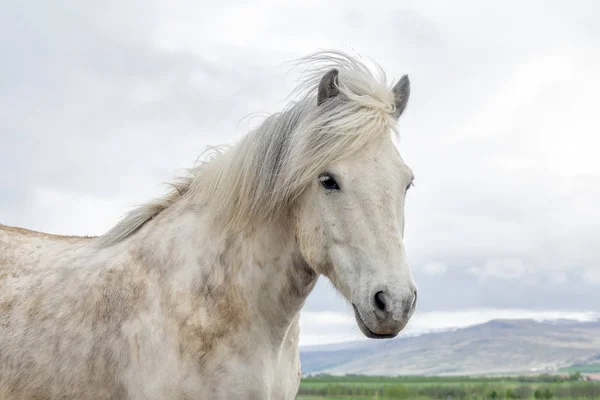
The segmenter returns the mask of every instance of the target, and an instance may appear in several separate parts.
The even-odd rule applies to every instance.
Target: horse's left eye
[[[322,187],[328,190],[340,190],[339,186],[335,179],[329,175],[328,174],[324,174],[319,177],[320,184],[321,182]]]

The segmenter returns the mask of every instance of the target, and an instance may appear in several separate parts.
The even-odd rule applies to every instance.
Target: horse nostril
[[[403,306],[403,311],[406,315],[410,313],[416,308],[417,296],[417,290],[413,290],[413,296],[412,298],[408,297],[402,302]]]
[[[385,296],[383,291],[380,291],[375,294],[375,304],[378,310],[385,312],[386,310],[386,305]]]

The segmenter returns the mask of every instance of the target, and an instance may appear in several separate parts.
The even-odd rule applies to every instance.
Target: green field
[[[329,400],[404,399],[448,399],[583,399],[600,398],[600,382],[592,382],[582,381],[581,375],[575,373],[569,377],[562,377],[548,375],[502,378],[458,377],[383,377],[349,376],[341,377],[323,376],[304,378],[301,383],[297,400],[312,400],[325,399]]]

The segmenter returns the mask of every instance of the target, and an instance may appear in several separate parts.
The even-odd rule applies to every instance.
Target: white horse
[[[294,399],[301,376],[298,347],[300,310],[319,276],[324,274],[353,306],[358,327],[369,338],[393,338],[404,328],[415,309],[416,287],[407,264],[403,243],[405,194],[414,177],[394,146],[392,134],[409,98],[410,86],[406,74],[392,87],[387,85],[385,75],[379,66],[370,67],[363,61],[338,52],[319,52],[305,58],[308,73],[299,87],[305,93],[281,112],[271,116],[236,145],[191,169],[187,176],[176,181],[170,193],[131,212],[105,235],[94,238],[58,236],[0,225],[0,399],[94,399]]]

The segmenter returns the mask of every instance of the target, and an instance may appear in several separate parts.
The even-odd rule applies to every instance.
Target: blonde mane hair
[[[370,67],[361,59],[336,51],[324,51],[296,60],[296,67],[305,65],[306,69],[293,93],[299,100],[290,102],[281,112],[271,115],[258,127],[249,133],[237,144],[229,148],[212,148],[207,158],[170,184],[172,190],[163,197],[151,201],[130,212],[115,226],[99,239],[101,244],[107,246],[122,241],[183,196],[190,197],[194,204],[205,206],[221,227],[239,230],[268,222],[280,215],[327,166],[352,154],[374,139],[395,130],[395,102],[391,86],[387,85],[385,72],[374,61]],[[316,95],[319,83],[324,74],[332,69],[340,71],[337,86],[340,94],[317,107]]]

